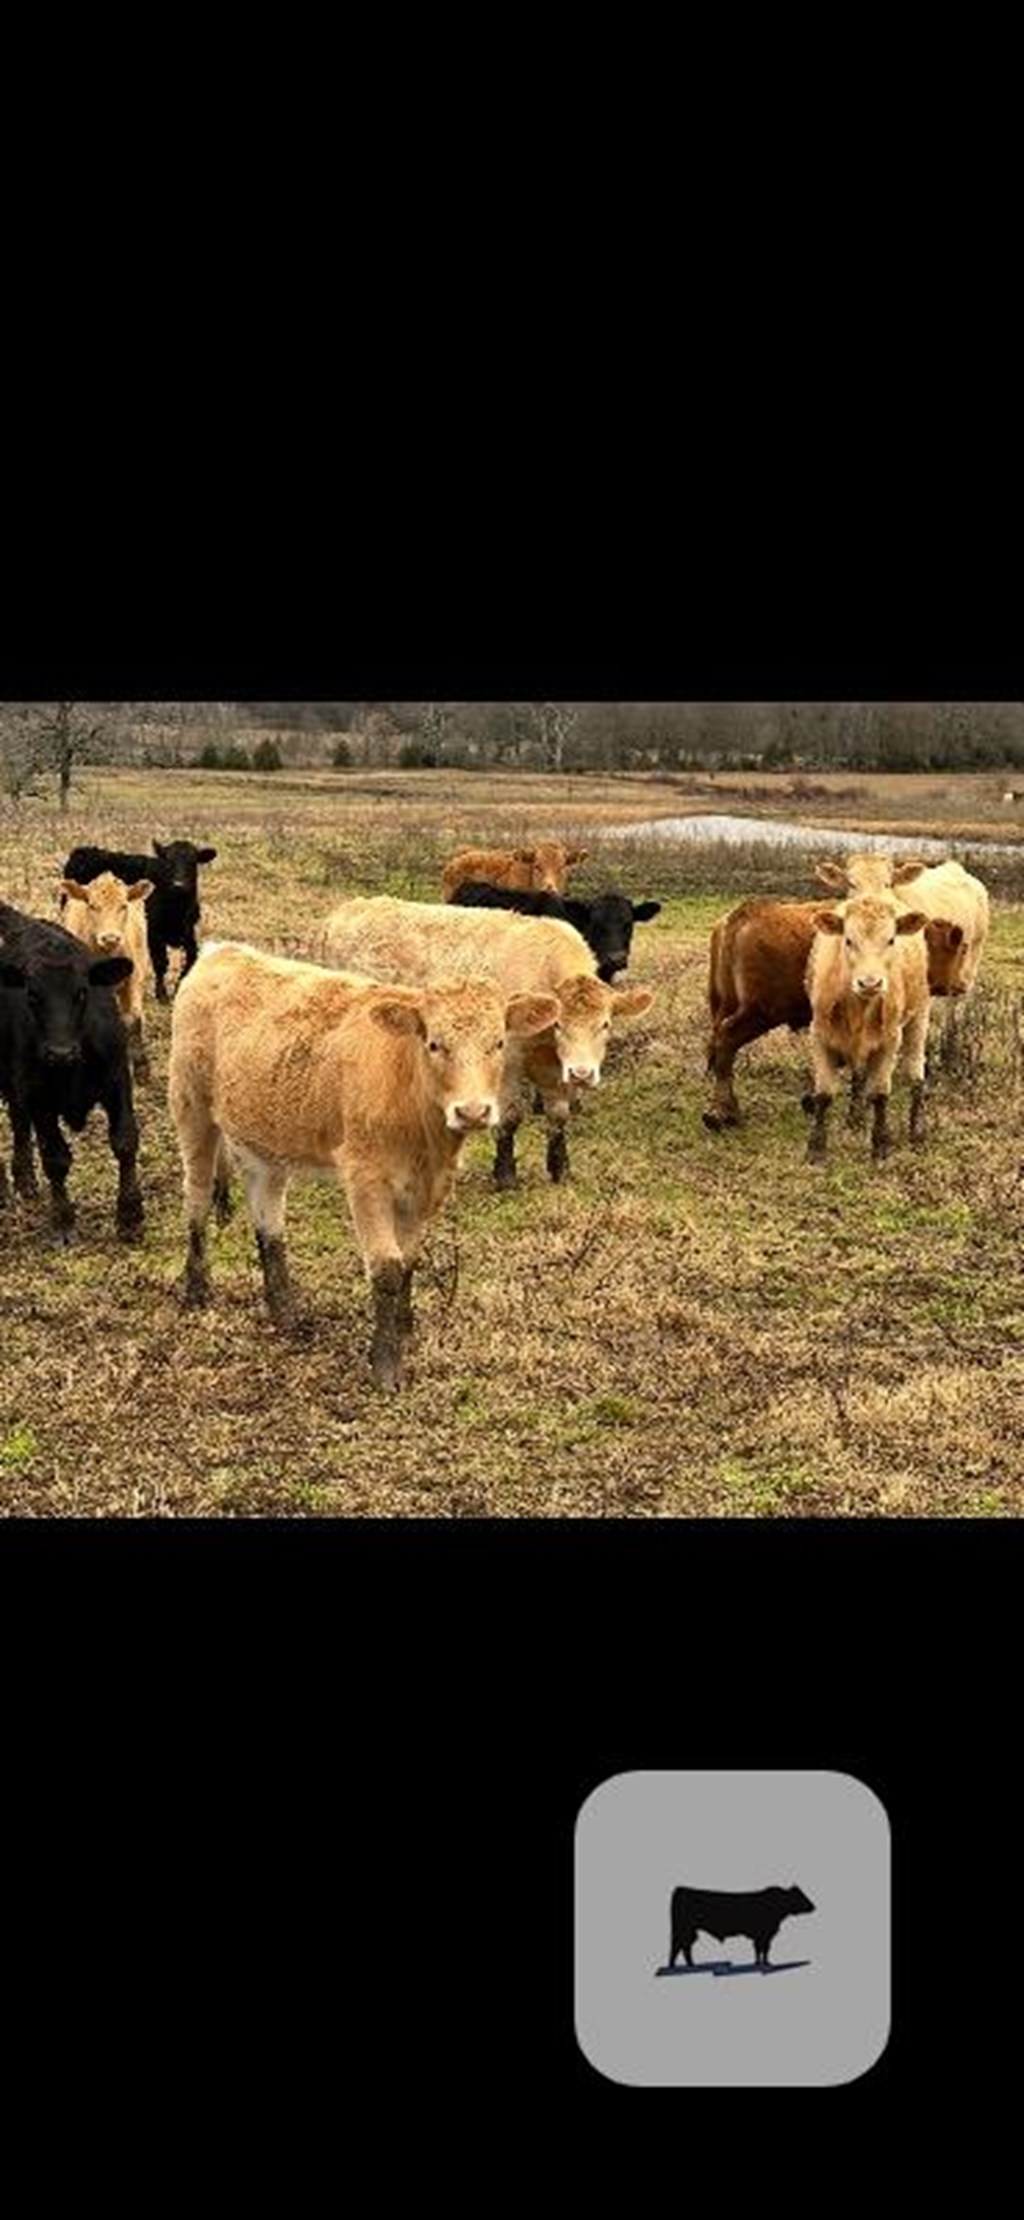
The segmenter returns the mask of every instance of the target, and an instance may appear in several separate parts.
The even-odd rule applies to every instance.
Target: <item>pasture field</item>
[[[84,770],[67,817],[38,800],[0,817],[0,895],[43,916],[53,914],[57,867],[76,840],[146,849],[152,835],[210,841],[219,857],[201,876],[204,933],[298,955],[331,905],[356,891],[437,899],[442,859],[457,843],[590,835],[592,853],[571,884],[584,894],[612,884],[665,902],[660,918],[635,932],[631,978],[657,986],[655,1006],[614,1036],[602,1086],[570,1124],[571,1179],[555,1189],[544,1175],[544,1121],[529,1118],[519,1130],[520,1191],[501,1196],[489,1184],[492,1143],[471,1139],[454,1200],[435,1225],[415,1288],[418,1333],[408,1387],[387,1400],[368,1381],[369,1299],[340,1191],[297,1179],[288,1205],[291,1262],[311,1319],[303,1341],[282,1342],[265,1317],[256,1252],[240,1194],[232,1223],[210,1234],[213,1306],[185,1314],[175,1291],[183,1262],[179,1160],[165,1100],[171,1013],[146,997],[153,1080],[137,1090],[147,1231],[141,1248],[123,1248],[112,1230],[115,1172],[100,1114],[73,1144],[79,1242],[64,1251],[49,1246],[46,1201],[0,1213],[0,1511],[17,1516],[1017,1516],[1024,1505],[1024,1155],[1020,1132],[1024,1062],[1024,852],[984,872],[995,895],[993,932],[973,1001],[934,1015],[929,1141],[920,1154],[906,1146],[906,1095],[897,1086],[894,1155],[879,1169],[836,1111],[827,1167],[805,1163],[804,1040],[773,1034],[740,1057],[735,1080],[747,1121],[733,1134],[705,1132],[706,952],[710,924],[746,892],[811,893],[806,855],[600,837],[601,826],[727,805],[823,824],[825,853],[845,826],[1019,840],[1019,811],[1001,805],[1001,776],[814,774],[815,797],[794,796],[792,774],[707,781],[405,772],[237,774]]]

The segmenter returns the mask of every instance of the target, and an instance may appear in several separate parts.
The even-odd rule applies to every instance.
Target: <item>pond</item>
[[[984,839],[924,838],[858,832],[835,826],[825,828],[772,819],[713,814],[700,814],[658,819],[602,828],[604,837],[623,838],[634,837],[706,842],[718,840],[733,844],[759,843],[814,849],[826,854],[835,850],[861,850],[920,856],[936,859],[967,852],[1011,855],[1024,853],[1020,844],[996,842]]]

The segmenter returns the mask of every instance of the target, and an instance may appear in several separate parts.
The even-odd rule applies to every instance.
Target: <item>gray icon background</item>
[[[890,1833],[885,1809],[870,1787],[849,1775],[831,1771],[723,1771],[639,1771],[616,1775],[596,1786],[580,1809],[576,1831],[575,1928],[575,2012],[577,2040],[592,2066],[613,2081],[638,2086],[819,2086],[851,2081],[867,2071],[886,2046],[890,2013]],[[772,1960],[811,1959],[810,1966],[774,1975],[654,1977],[670,1956],[669,1909],[673,1885],[744,1891],[796,1882],[817,1910],[784,1921],[772,1946]],[[746,1937],[720,1944],[701,1933],[694,1948],[694,1964],[715,1959],[747,1964],[755,1953]]]

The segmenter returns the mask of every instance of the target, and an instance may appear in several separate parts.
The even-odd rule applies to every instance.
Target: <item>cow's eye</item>
[[[606,1018],[602,1023],[601,1030],[606,1031],[610,1031],[611,1023],[611,1018]]]
[[[87,998],[87,988],[83,986],[76,991],[75,1000],[76,1007],[81,1008],[85,1005]]]
[[[431,1040],[428,1044],[429,1051],[433,1054],[439,1054],[443,1053],[443,1044],[437,1040]]]
[[[495,1043],[492,1052],[496,1054],[504,1051],[505,1045],[505,1040],[502,1039]]]

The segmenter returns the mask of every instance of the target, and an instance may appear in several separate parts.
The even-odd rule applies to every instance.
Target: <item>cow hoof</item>
[[[891,1144],[887,1139],[881,1142],[873,1144],[871,1154],[873,1164],[883,1164],[891,1153]]]
[[[711,1108],[702,1112],[702,1122],[707,1130],[717,1132],[737,1127],[740,1121],[737,1112],[726,1109]]]
[[[145,1085],[151,1081],[152,1073],[149,1061],[135,1063],[133,1074],[134,1080],[140,1084]]]
[[[198,1310],[207,1307],[211,1300],[212,1290],[210,1282],[205,1278],[194,1275],[189,1275],[179,1283],[178,1290],[183,1307],[187,1310]]]
[[[142,1242],[144,1231],[144,1221],[141,1213],[130,1217],[126,1216],[117,1218],[117,1235],[122,1242],[129,1245],[137,1245]]]
[[[806,1153],[806,1160],[809,1164],[820,1165],[827,1161],[826,1149],[823,1144],[816,1143],[812,1140],[808,1145]]]
[[[70,1247],[78,1242],[78,1233],[74,1223],[70,1223],[56,1225],[51,1228],[50,1235],[50,1245],[56,1248]]]
[[[503,1192],[514,1192],[519,1188],[520,1184],[518,1173],[514,1171],[497,1172],[493,1175],[494,1185],[497,1190]]]
[[[233,1215],[234,1205],[229,1188],[225,1186],[215,1188],[213,1200],[216,1221],[220,1226],[228,1223]]]
[[[402,1386],[402,1368],[399,1358],[392,1356],[382,1356],[373,1359],[371,1365],[372,1378],[376,1386],[387,1393],[399,1393]]]
[[[813,1093],[804,1093],[801,1098],[801,1108],[804,1113],[808,1115],[814,1114],[815,1106],[815,1097]]]

